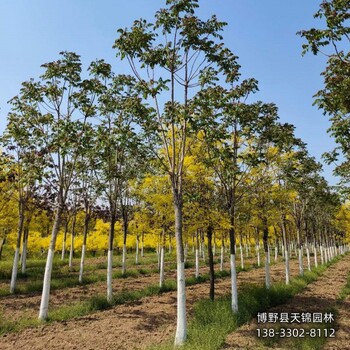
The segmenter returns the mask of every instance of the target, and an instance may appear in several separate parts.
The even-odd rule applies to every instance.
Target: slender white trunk
[[[299,273],[302,277],[304,273],[303,262],[302,249],[300,248],[298,248],[298,252],[299,268]]]
[[[175,339],[175,346],[182,345],[185,341],[187,337],[187,331],[186,308],[186,296],[185,279],[185,275],[184,262],[178,261],[177,264],[177,325]]]
[[[204,262],[205,260],[205,244],[206,243],[202,242],[202,258]]]
[[[113,250],[108,249],[107,266],[107,300],[110,304],[113,300],[112,279],[113,263]]]
[[[275,254],[274,261],[277,262],[278,258],[278,247],[276,244],[275,249]]]
[[[317,254],[317,249],[315,245],[314,248],[314,264],[316,268],[318,267]]]
[[[311,267],[310,256],[310,252],[308,244],[306,247],[307,261],[308,266],[308,270],[311,271]]]
[[[16,248],[14,256],[12,271],[10,287],[10,293],[14,293],[16,285],[18,269],[19,258],[20,248]]]
[[[81,259],[80,264],[79,281],[81,284],[83,280],[83,274],[85,258],[86,249],[86,245],[84,244],[82,247]]]
[[[21,270],[23,274],[26,272],[26,268],[27,254],[27,238],[23,243],[22,253],[21,258]]]
[[[259,244],[257,244],[256,248],[257,260],[257,264],[259,268],[261,264],[260,259],[260,248]]]
[[[290,272],[289,261],[289,257],[288,250],[285,250],[285,270],[286,284],[288,285],[290,282]]]
[[[144,242],[142,237],[141,246],[141,256],[143,259],[144,255]]]
[[[135,264],[138,265],[139,263],[139,240],[137,237],[136,242],[135,257]]]
[[[213,256],[217,255],[216,254],[216,244],[214,244],[212,249],[213,253]]]
[[[240,245],[240,253],[241,265],[242,271],[244,268],[244,259],[242,245]]]
[[[52,269],[54,254],[57,236],[59,229],[62,212],[62,203],[59,199],[58,205],[55,216],[54,223],[52,230],[50,245],[48,251],[43,281],[43,287],[40,307],[39,314],[39,320],[46,320],[48,316],[50,289]]]
[[[271,285],[270,276],[270,264],[268,256],[269,255],[265,255],[265,284],[267,289],[269,289]]]
[[[188,256],[188,247],[187,242],[184,249],[184,262],[186,263]]]
[[[160,269],[160,248],[158,243],[156,250],[157,257],[158,269],[159,271]]]
[[[125,242],[123,245],[122,258],[122,274],[125,275],[126,271],[126,262],[127,250]]]
[[[321,260],[321,264],[324,264],[324,260],[323,247],[324,246],[320,245],[320,252]]]
[[[62,249],[61,260],[64,260],[66,247],[66,241],[64,238],[62,245]]]
[[[196,247],[195,256],[195,277],[198,278],[199,276],[199,257],[200,253],[198,249]]]
[[[230,256],[231,276],[231,288],[232,298],[231,303],[232,311],[234,312],[238,312],[238,299],[237,280],[237,276],[236,267],[235,254],[231,254]]]
[[[49,247],[48,254],[45,269],[45,271],[43,283],[43,288],[40,307],[39,316],[39,320],[46,320],[48,316],[48,310],[50,291],[51,278],[53,261],[54,254],[54,250],[50,248]]]
[[[223,271],[224,261],[224,246],[221,246],[220,262],[220,271]]]
[[[159,286],[162,287],[163,287],[165,278],[164,275],[164,265],[165,267],[164,260],[164,246],[161,247],[160,256],[160,275]]]
[[[73,265],[74,246],[74,232],[72,232],[71,237],[70,255],[69,258],[69,270],[72,271]]]

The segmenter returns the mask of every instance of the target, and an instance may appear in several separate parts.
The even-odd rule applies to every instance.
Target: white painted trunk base
[[[241,265],[242,271],[244,268],[244,259],[242,246],[240,244],[240,253]]]
[[[39,320],[46,320],[48,317],[48,309],[50,293],[51,276],[52,272],[53,259],[54,255],[54,250],[49,248],[45,269],[43,284],[43,287],[41,301],[39,313]]]
[[[73,263],[74,247],[74,236],[72,233],[71,238],[70,254],[69,257],[69,268],[71,272],[73,267]]]
[[[275,250],[275,254],[274,261],[277,262],[278,258],[278,248],[276,245]]]
[[[164,248],[162,245],[160,255],[160,275],[159,286],[162,287],[163,287],[165,278],[164,271],[164,265],[165,267],[164,260]]]
[[[317,251],[317,250],[316,246],[314,246],[314,264],[317,269],[318,266]]]
[[[23,274],[26,272],[27,253],[27,241],[26,239],[23,245],[21,260],[21,270]]]
[[[231,254],[230,257],[231,277],[231,290],[232,296],[231,305],[233,313],[238,311],[238,299],[237,280],[237,276],[236,267],[235,254]]]
[[[126,261],[127,251],[126,244],[123,244],[122,260],[122,274],[124,275],[126,272]]]
[[[286,284],[288,285],[290,282],[290,272],[289,261],[289,257],[288,250],[286,250],[285,253],[285,270]]]
[[[138,265],[139,263],[139,241],[137,238],[136,242],[135,255],[135,264]]]
[[[15,292],[17,278],[18,270],[19,257],[20,249],[18,248],[16,248],[14,256],[12,271],[11,277],[10,288],[10,292],[11,294]]]
[[[299,270],[299,275],[303,276],[304,272],[302,254],[302,249],[300,248],[298,248],[298,254]]]
[[[196,249],[195,254],[195,277],[198,278],[199,276],[199,259],[200,253],[198,249]]]
[[[79,281],[81,284],[83,280],[84,263],[85,261],[86,248],[86,245],[83,245],[82,248],[81,259],[80,264]]]
[[[221,249],[220,260],[220,271],[223,271],[224,261],[224,248],[222,245]]]
[[[267,254],[265,257],[265,285],[267,289],[269,289],[271,285],[270,272],[270,264],[269,259]]]
[[[61,260],[64,260],[65,256],[66,247],[66,243],[64,239],[62,246],[62,249]]]
[[[187,337],[187,330],[186,309],[186,296],[185,279],[185,275],[184,262],[179,262],[178,260],[177,265],[177,325],[174,344],[177,346],[183,345]]]
[[[260,247],[258,246],[256,247],[257,257],[257,264],[259,268],[261,264],[260,257]]]
[[[108,250],[107,263],[107,300],[108,302],[112,302],[113,298],[112,284],[112,280],[113,262],[113,250]]]
[[[306,247],[307,261],[308,267],[308,271],[311,271],[311,266],[310,257],[310,253],[309,246]]]

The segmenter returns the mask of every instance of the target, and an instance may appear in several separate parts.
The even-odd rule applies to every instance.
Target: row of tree
[[[117,57],[128,61],[132,75],[115,74],[104,60],[93,61],[84,74],[79,56],[72,52],[62,52],[60,59],[42,65],[44,72],[39,79],[24,82],[19,94],[10,101],[12,108],[6,129],[1,139],[6,153],[1,157],[3,194],[2,214],[11,201],[5,199],[15,196],[17,200],[17,238],[11,285],[14,291],[22,240],[26,245],[32,216],[36,209],[49,216],[47,228],[51,230],[39,317],[46,320],[48,314],[51,274],[56,243],[62,224],[71,217],[71,229],[75,231],[77,214],[82,216],[81,279],[87,247],[88,233],[96,218],[104,219],[109,225],[107,248],[107,300],[112,301],[112,264],[117,222],[123,239],[123,272],[125,272],[127,239],[132,221],[137,244],[141,233],[148,229],[159,230],[160,256],[164,257],[164,239],[172,233],[176,238],[178,309],[175,344],[180,345],[186,340],[185,240],[192,236],[196,242],[206,235],[211,275],[211,295],[214,296],[213,259],[213,237],[229,244],[232,287],[232,311],[238,311],[236,272],[236,245],[250,235],[261,236],[266,256],[266,285],[270,284],[268,275],[269,235],[281,240],[286,261],[286,283],[290,282],[288,263],[290,241],[297,241],[301,274],[303,244],[310,255],[309,248],[342,246],[346,237],[345,228],[335,224],[340,217],[341,203],[320,174],[321,166],[308,154],[305,144],[294,136],[292,124],[279,124],[277,106],[250,98],[258,89],[256,79],[241,80],[237,58],[224,44],[221,32],[225,25],[214,16],[204,21],[195,16],[198,0],[167,0],[167,7],[156,12],[154,24],[138,19],[130,29],[120,29],[115,45]],[[7,233],[15,215],[1,215]]]

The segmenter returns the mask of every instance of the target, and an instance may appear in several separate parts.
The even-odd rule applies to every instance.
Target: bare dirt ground
[[[306,312],[313,313],[324,313],[333,308],[340,305],[339,314],[335,316],[335,323],[334,325],[336,329],[335,338],[328,338],[324,348],[329,350],[342,349],[350,349],[350,301],[349,297],[342,303],[337,302],[337,297],[346,283],[346,278],[350,269],[350,255],[346,255],[342,260],[331,266],[316,282],[310,284],[300,293],[290,300],[287,304],[268,310],[268,312],[275,312],[298,313]],[[257,329],[266,327],[271,328],[271,324],[265,324],[257,323],[257,319],[253,319],[251,322],[243,326],[228,336],[222,349],[239,349],[243,350],[256,349],[297,349],[290,342],[286,342],[285,339],[275,343],[266,345],[262,339],[257,337]]]
[[[62,322],[57,322],[30,329],[14,334],[8,334],[0,337],[0,346],[1,350],[18,348],[27,349],[110,349],[126,350],[137,349],[143,349],[152,344],[160,343],[174,336],[176,323],[176,292],[169,292],[161,295],[144,298],[139,301],[117,306],[112,309]],[[209,293],[209,283],[204,283],[187,287],[187,304],[190,316],[192,311],[194,303],[200,299],[207,298]],[[134,289],[158,282],[158,276],[147,276],[134,279],[114,281],[116,287],[122,283],[124,288]],[[238,273],[238,283],[262,283],[264,279],[264,268]],[[57,302],[62,303],[78,297],[76,293],[82,293],[79,287],[54,291],[51,299],[51,303]],[[216,296],[230,293],[230,278],[217,280],[216,287]],[[284,265],[280,262],[271,267],[271,273],[272,281],[284,280]],[[20,303],[14,299],[10,305],[13,311],[20,305],[28,308],[28,302]],[[291,261],[291,274],[296,275],[298,270],[296,261]],[[31,303],[36,304],[35,311],[37,313],[40,296],[35,296]],[[94,286],[87,286],[91,292],[98,287]]]
[[[36,292],[29,294],[20,294],[12,295],[0,298],[0,315],[5,319],[14,321],[24,317],[37,317],[41,298],[41,294]],[[106,281],[83,285],[79,285],[74,287],[52,290],[50,296],[50,311],[64,305],[69,305],[89,299],[93,296],[106,294]],[[159,274],[155,273],[150,273],[137,277],[119,278],[113,280],[113,293],[116,294],[123,291],[135,290],[140,290],[150,285],[155,285],[159,283]],[[165,271],[165,278],[171,280],[176,280],[176,270]],[[185,271],[187,277],[193,276],[195,272],[194,268],[190,268]],[[250,258],[245,260],[246,265],[250,265],[255,262],[256,258]],[[153,268],[158,265],[137,265],[138,268]],[[208,273],[208,267],[200,267],[200,274]],[[224,267],[228,269],[230,264],[226,263]],[[104,271],[98,271],[99,274],[107,272]],[[8,284],[5,284],[6,288],[8,288]],[[96,263],[95,258],[92,262]]]

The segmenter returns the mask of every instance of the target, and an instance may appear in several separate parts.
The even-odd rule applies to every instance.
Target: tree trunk
[[[207,228],[208,248],[209,271],[210,279],[210,291],[209,295],[211,300],[214,301],[215,289],[215,279],[214,266],[214,262],[212,244],[213,229],[211,225],[210,224]]]
[[[286,229],[285,218],[286,217],[282,216],[281,224],[282,228],[282,234],[284,247],[285,265],[285,274],[286,284],[288,285],[290,282],[290,276],[289,257],[288,246]]]
[[[220,261],[220,271],[223,271],[224,263],[224,248],[225,250],[224,244],[224,240],[222,240],[221,248]]]
[[[68,217],[67,220],[65,224],[64,239],[63,237],[62,247],[62,251],[61,260],[64,260],[65,256],[66,244],[68,228],[68,223],[69,225]]]
[[[69,261],[69,270],[72,271],[73,266],[74,248],[75,229],[76,223],[76,212],[74,212],[73,217],[72,225],[71,238],[70,252]]]
[[[136,240],[135,255],[135,264],[138,265],[139,263],[139,235],[137,235]]]
[[[48,311],[50,291],[51,278],[53,261],[54,254],[56,241],[60,225],[61,218],[63,210],[63,205],[62,201],[59,201],[56,211],[55,216],[52,232],[51,239],[48,252],[43,282],[43,287],[40,307],[39,314],[39,320],[46,320],[48,317]]]
[[[196,241],[195,258],[195,277],[198,278],[199,276],[199,260],[200,252],[199,247],[200,249],[199,242],[199,233],[197,229],[196,234]]]
[[[184,256],[184,251],[182,233],[182,222],[183,218],[182,207],[182,194],[178,193],[176,189],[173,189],[174,193],[175,225],[176,248],[177,252],[177,325],[175,339],[175,344],[176,346],[184,344],[187,337],[186,305],[186,294],[185,279]]]
[[[237,273],[236,269],[235,252],[236,254],[235,245],[235,223],[234,212],[232,209],[230,212],[230,220],[231,226],[229,230],[230,244],[230,256],[231,278],[231,288],[232,298],[231,303],[232,311],[234,312],[238,312],[238,300],[237,279]]]
[[[160,272],[159,286],[162,288],[164,284],[165,276],[164,272],[165,270],[165,251],[166,237],[166,233],[164,227],[163,229],[160,241],[160,259],[159,274]]]
[[[79,278],[79,282],[82,283],[83,279],[83,275],[85,259],[86,249],[87,237],[88,233],[90,216],[88,212],[88,209],[85,209],[84,227],[83,238],[83,242],[81,256],[80,267]]]
[[[304,272],[303,263],[302,244],[301,235],[301,230],[298,226],[297,231],[297,241],[298,255],[299,273],[300,276],[303,276]]]
[[[317,269],[318,266],[317,251],[316,243],[314,246],[314,264]]]
[[[113,213],[111,213],[110,222],[110,226],[109,239],[108,246],[107,267],[107,300],[110,304],[113,300],[112,280],[113,264],[113,246],[114,236],[116,217],[116,216],[113,208]]]
[[[17,280],[18,267],[20,250],[22,234],[23,233],[24,219],[24,206],[21,200],[19,202],[18,209],[19,217],[18,222],[17,237],[16,246],[13,263],[11,279],[10,286],[10,293],[14,293],[15,291],[16,284]]]
[[[264,224],[263,231],[263,243],[265,255],[265,285],[267,289],[269,289],[271,284],[270,277],[270,265],[269,256],[268,237],[268,224],[267,219],[265,216],[263,219],[263,226]]]
[[[144,255],[144,234],[142,231],[141,240],[141,256],[143,259]]]
[[[128,226],[128,217],[126,211],[126,209],[123,209],[123,242],[122,261],[122,275],[125,275],[126,273],[126,264],[127,252],[127,248],[126,244],[127,242]]]
[[[21,259],[21,270],[23,274],[26,272],[27,253],[27,248],[29,233],[29,222],[27,222],[24,229],[23,239],[23,243]]]
[[[6,241],[6,237],[2,237],[0,240],[0,261],[2,257],[2,253],[4,245]]]

